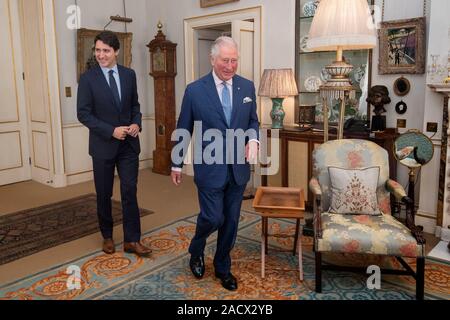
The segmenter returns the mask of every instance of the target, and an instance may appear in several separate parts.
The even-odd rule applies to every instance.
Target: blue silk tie
[[[110,70],[109,73],[109,82],[111,90],[112,91],[114,100],[119,110],[121,109],[121,103],[118,89],[117,84],[113,75],[114,74],[114,70]]]
[[[229,128],[231,124],[232,106],[230,95],[230,92],[226,83],[227,82],[223,82],[222,101],[222,105],[228,126]]]

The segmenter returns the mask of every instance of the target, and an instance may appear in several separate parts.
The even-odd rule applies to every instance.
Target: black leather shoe
[[[199,279],[203,277],[205,273],[205,267],[204,258],[203,256],[199,256],[195,257],[196,256],[191,256],[190,261],[190,268],[194,276]]]
[[[221,283],[224,288],[228,290],[233,291],[237,290],[238,287],[237,280],[230,272],[227,274],[222,274],[217,272],[216,271],[215,276],[221,280]]]

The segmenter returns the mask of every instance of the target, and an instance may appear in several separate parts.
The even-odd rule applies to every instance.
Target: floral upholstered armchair
[[[371,141],[352,139],[330,141],[317,147],[313,153],[313,176],[309,184],[310,189],[314,197],[314,246],[316,265],[316,292],[322,292],[322,270],[333,270],[360,271],[366,273],[366,269],[340,266],[326,264],[322,265],[322,252],[332,252],[395,256],[405,269],[401,270],[381,269],[382,274],[410,275],[416,278],[416,299],[423,299],[424,293],[424,250],[425,242],[423,238],[421,229],[415,226],[414,219],[414,205],[401,185],[389,178],[388,152],[384,149]],[[406,226],[391,216],[390,193],[394,195],[396,199],[406,204],[407,210]],[[415,272],[401,257],[409,257],[416,258],[417,266]]]

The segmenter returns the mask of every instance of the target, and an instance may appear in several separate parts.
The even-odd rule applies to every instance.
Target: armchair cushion
[[[378,216],[364,215],[340,215],[329,213],[321,213],[322,237],[317,239],[316,247],[319,252],[335,252],[354,253],[375,254],[412,257],[424,256],[424,247],[419,245],[409,229],[390,215],[384,214]]]
[[[386,189],[385,184],[389,177],[389,160],[387,151],[371,141],[354,139],[332,140],[319,146],[313,151],[313,176],[319,181],[322,193],[321,202],[322,200],[322,207],[328,209],[330,206],[331,197],[330,180],[328,169],[331,166],[352,169],[364,168],[377,166],[380,167],[380,172],[378,182],[377,194],[378,206],[381,212],[387,214],[391,213],[389,192]]]
[[[328,167],[331,184],[331,202],[329,210],[330,213],[347,214],[358,214],[377,215],[381,214],[378,207],[377,190],[380,168],[378,167],[373,167],[357,169],[350,169],[334,167]]]

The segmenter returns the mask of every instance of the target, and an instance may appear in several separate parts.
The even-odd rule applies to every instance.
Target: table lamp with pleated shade
[[[298,89],[292,69],[265,69],[261,81],[258,94],[260,96],[272,98],[273,105],[271,113],[272,125],[273,129],[283,129],[283,122],[285,115],[282,105],[284,98],[298,95]]]
[[[337,51],[337,56],[336,60],[332,65],[325,67],[331,76],[329,81],[337,85],[351,85],[348,76],[354,67],[343,61],[343,50],[349,50],[370,49],[375,47],[377,41],[375,25],[373,21],[367,0],[321,0],[314,16],[309,33],[307,47],[314,51]]]

